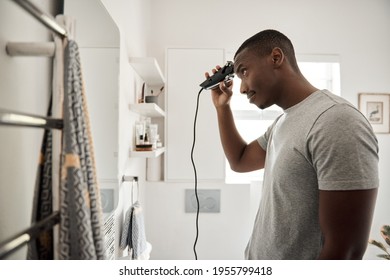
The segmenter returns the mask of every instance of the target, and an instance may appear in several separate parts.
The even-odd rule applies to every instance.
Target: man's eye
[[[247,74],[247,70],[246,69],[242,69],[241,72],[241,73],[242,76],[246,76]]]

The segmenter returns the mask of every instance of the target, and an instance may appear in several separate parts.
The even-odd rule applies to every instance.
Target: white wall
[[[390,2],[385,0],[352,0],[340,1],[336,0],[322,1],[301,0],[295,1],[282,0],[278,1],[224,0],[207,1],[153,0],[151,6],[152,10],[151,43],[148,47],[151,54],[157,57],[161,65],[165,65],[165,51],[167,47],[184,47],[203,48],[216,47],[234,51],[247,38],[263,29],[269,28],[278,29],[291,38],[298,54],[338,54],[341,60],[341,94],[357,106],[357,93],[362,92],[390,92],[390,17]],[[193,258],[187,248],[191,245],[193,232],[190,228],[194,217],[183,215],[183,189],[192,185],[169,184],[149,184],[147,198],[147,217],[148,235],[152,237],[155,249],[153,256],[157,258]],[[225,210],[234,208],[238,204],[248,202],[248,187],[227,187],[219,184],[223,191],[225,209],[218,215],[201,215],[202,224],[200,246],[204,246],[200,258],[241,258],[250,226],[247,220],[248,208],[237,207],[233,213]],[[388,197],[390,197],[389,183],[390,179],[386,169],[390,164],[389,154],[390,150],[390,134],[378,135],[380,150],[380,178],[381,184],[371,236],[379,239],[379,229],[381,225],[390,222]],[[243,221],[244,232],[237,232],[233,238],[225,232],[234,230],[227,226],[229,222]],[[375,258],[376,248],[369,247],[365,258]],[[213,234],[207,231],[207,227],[213,227],[217,222],[219,226]],[[197,85],[194,85],[194,92],[182,93],[190,95],[197,91]],[[199,81],[203,80],[203,73],[199,73]],[[217,243],[213,236],[219,236]],[[168,209],[162,214],[162,209]]]

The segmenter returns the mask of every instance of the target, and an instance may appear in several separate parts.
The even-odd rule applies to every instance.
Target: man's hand
[[[229,80],[231,81],[226,82],[224,81],[219,84],[219,87],[217,87],[211,90],[211,92],[213,103],[216,108],[221,107],[222,107],[229,104],[230,102],[231,97],[233,93],[232,90],[233,85],[233,81]],[[212,69],[212,73],[214,74],[221,68],[218,64],[215,69]],[[211,76],[210,75],[207,71],[205,74],[206,79],[207,79]]]

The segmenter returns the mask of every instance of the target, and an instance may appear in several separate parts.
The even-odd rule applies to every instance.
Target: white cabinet
[[[199,84],[205,79],[204,72],[213,69],[217,64],[223,65],[225,60],[224,49],[191,49],[169,48],[167,51],[167,65],[166,120],[166,144],[167,150],[165,156],[165,175],[166,181],[192,181],[194,178],[194,172],[190,158],[193,139],[193,132],[196,103],[198,91],[200,90]],[[215,109],[212,103],[209,91],[203,91],[200,96],[200,100],[196,131],[196,140],[194,152],[194,161],[196,165],[199,180],[216,181],[220,181],[224,180],[225,157],[221,146]]]
[[[88,109],[90,117],[91,131],[94,144],[94,150],[98,180],[101,188],[106,188],[106,182],[118,181],[118,152],[119,148],[118,144],[119,132],[118,124],[119,118],[118,106],[119,98],[119,84],[118,79],[120,72],[119,60],[120,54],[120,42],[119,31],[115,23],[101,2],[102,1],[88,0],[81,1],[73,0],[68,0],[64,2],[64,13],[73,19],[75,27],[74,38],[79,47]],[[99,32],[94,32],[94,30],[99,30]]]
[[[96,159],[96,165],[98,180],[114,179],[118,177],[118,127],[119,115],[117,106],[118,100],[119,85],[114,82],[118,80],[119,70],[118,60],[119,56],[119,49],[111,48],[80,48],[80,55],[83,68],[87,101],[90,116],[91,130],[94,144],[94,148]],[[109,92],[113,94],[106,94]]]

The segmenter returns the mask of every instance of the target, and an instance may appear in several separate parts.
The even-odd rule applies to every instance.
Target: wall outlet
[[[221,190],[217,189],[204,189],[200,190],[198,189],[199,208],[199,212],[208,213],[220,213],[220,200]],[[197,212],[197,203],[194,189],[185,189],[185,212],[190,213]]]

